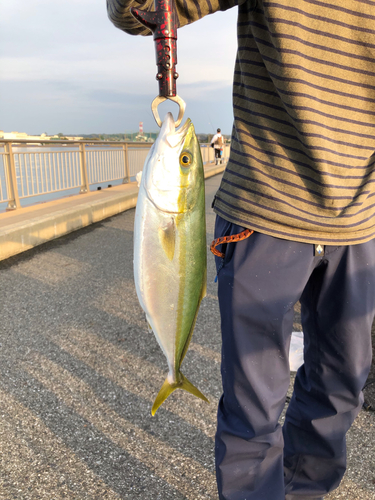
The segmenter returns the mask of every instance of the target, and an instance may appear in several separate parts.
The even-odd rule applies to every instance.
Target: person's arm
[[[139,1],[135,0],[107,0],[107,13],[109,18],[116,27],[129,34],[134,35],[151,35],[151,31],[142,25],[131,15],[130,10],[131,7],[141,8],[145,10],[152,10],[154,4],[154,0]]]
[[[108,17],[116,27],[129,34],[134,35],[149,35],[152,33],[137,21],[130,13],[130,7],[134,6],[146,10],[153,10],[154,6],[154,0],[145,0],[144,2],[135,0],[107,0],[107,9]],[[224,11],[230,8],[243,3],[247,0],[175,0],[175,4],[179,27],[189,24],[217,11]]]

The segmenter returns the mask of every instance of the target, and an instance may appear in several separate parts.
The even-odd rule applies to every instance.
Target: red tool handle
[[[156,55],[156,59],[158,70],[156,77],[159,83],[159,96],[168,98],[176,96],[176,80],[179,76],[176,71],[177,57],[177,16],[174,9],[173,0],[155,0],[155,12],[148,12],[132,7],[130,12],[139,22],[152,31],[155,43]]]

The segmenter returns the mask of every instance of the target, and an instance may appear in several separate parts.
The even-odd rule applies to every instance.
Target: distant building
[[[138,134],[135,138],[135,141],[138,142],[146,142],[147,140],[147,136]]]
[[[62,137],[61,137],[57,135],[53,135],[55,136],[50,136],[49,139],[54,140],[63,139],[61,140],[66,140],[77,141],[85,139],[83,137],[75,136],[69,136],[65,135]]]
[[[31,136],[26,133],[22,133],[14,131],[9,133],[2,131],[0,131],[0,139],[16,140],[18,139],[41,140],[41,139],[45,140],[49,140],[51,138],[45,134],[43,134],[36,136]]]
[[[148,136],[144,134],[143,129],[143,122],[140,122],[139,125],[139,132],[137,136],[135,138],[135,142],[154,142],[154,139],[151,138],[151,134],[149,138]]]
[[[0,139],[15,140],[33,140],[44,141],[60,139],[59,135],[49,136],[44,133],[40,135],[28,135],[27,133],[14,131],[9,133],[0,130]],[[70,140],[74,141],[83,140],[83,137],[71,136],[64,136],[64,140]]]

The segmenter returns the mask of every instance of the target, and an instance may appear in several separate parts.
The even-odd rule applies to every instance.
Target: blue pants
[[[222,370],[223,392],[219,405],[215,448],[217,479],[220,500],[285,500],[285,494],[318,497],[330,492],[339,485],[346,468],[346,452],[345,435],[361,408],[363,402],[361,390],[365,383],[371,366],[371,330],[375,305],[375,239],[365,244],[346,246],[326,246],[324,256],[314,256],[314,245],[278,239],[261,233],[255,233],[246,240],[226,245],[224,261],[216,257],[218,272],[218,290],[222,331]],[[302,307],[302,324],[305,338],[304,364],[297,372],[292,400],[289,405],[283,427],[277,422],[285,404],[290,378],[288,357],[293,321],[293,306],[299,299]],[[216,217],[215,238],[241,232],[244,228]]]

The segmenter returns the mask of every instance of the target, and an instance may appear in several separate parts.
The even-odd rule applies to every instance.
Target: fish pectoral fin
[[[208,403],[210,402],[182,373],[180,373],[179,381],[175,383],[171,383],[167,377],[154,402],[151,411],[153,417],[157,410],[162,404],[169,396],[173,392],[177,389],[182,389],[190,393]]]
[[[164,251],[170,261],[172,261],[174,256],[175,251],[176,239],[176,231],[175,222],[172,217],[168,222],[164,222],[158,227],[159,240]]]

